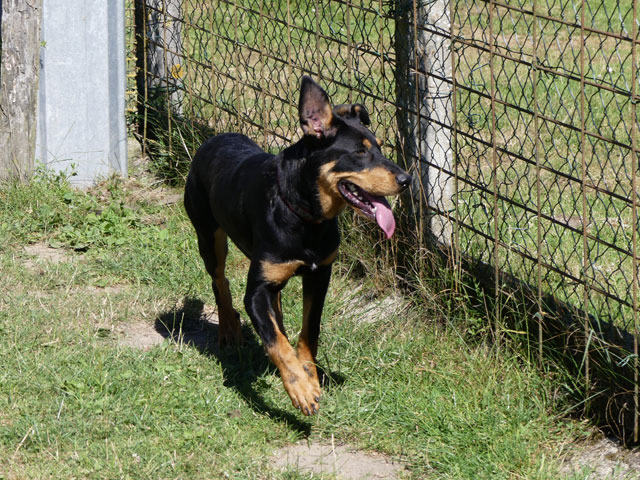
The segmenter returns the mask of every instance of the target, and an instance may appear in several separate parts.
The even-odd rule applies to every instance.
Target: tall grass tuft
[[[214,131],[200,120],[191,119],[176,113],[169,106],[170,94],[164,88],[155,88],[146,100],[140,98],[141,106],[137,114],[131,114],[130,123],[137,125],[137,136],[150,160],[150,167],[153,172],[169,184],[176,186],[183,185],[191,165],[192,156],[205,139],[212,135]]]

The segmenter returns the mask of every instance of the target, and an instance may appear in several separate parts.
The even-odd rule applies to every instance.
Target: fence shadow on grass
[[[239,347],[218,348],[218,324],[209,321],[203,310],[204,304],[200,299],[187,297],[183,301],[183,305],[163,313],[155,320],[155,329],[162,336],[175,342],[190,345],[197,349],[202,355],[214,357],[219,361],[223,369],[224,386],[235,389],[257,413],[263,414],[285,423],[291,428],[304,436],[309,436],[311,429],[311,423],[300,419],[295,413],[289,403],[283,408],[276,407],[268,403],[254,387],[259,377],[265,372],[274,373],[276,369],[269,361],[264,349],[257,340],[250,325],[243,324],[243,345]],[[321,384],[325,387],[329,385],[341,385],[344,381],[344,377],[338,373],[330,373],[320,370]]]
[[[498,278],[501,291],[495,291],[496,280],[494,266],[464,257],[461,262],[465,276],[470,275],[476,282],[477,287],[465,290],[470,299],[477,304],[482,303],[492,317],[499,316],[506,332],[520,332],[521,338],[517,340],[529,343],[523,351],[540,349],[539,362],[549,360],[558,365],[562,365],[575,380],[572,386],[565,384],[566,388],[571,391],[576,402],[572,413],[588,416],[608,434],[613,435],[626,445],[637,444],[634,428],[636,420],[634,393],[634,375],[633,334],[609,322],[597,318],[576,307],[561,301],[550,294],[543,295],[539,298],[535,287],[505,272],[499,272]],[[592,379],[584,381],[585,363],[588,356],[588,372]],[[485,295],[481,299],[478,294]]]

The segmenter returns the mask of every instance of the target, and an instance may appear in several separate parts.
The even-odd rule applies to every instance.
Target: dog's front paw
[[[294,407],[298,408],[306,415],[310,415],[314,414],[318,411],[321,392],[318,380],[315,374],[315,365],[310,362],[306,362],[302,363],[284,335],[278,332],[277,340],[267,347],[268,354],[278,369],[285,388],[291,400]]]
[[[317,413],[319,406],[321,391],[318,382],[311,378],[306,374],[298,375],[291,374],[283,378],[284,386],[292,402],[293,406],[300,409],[307,416]]]

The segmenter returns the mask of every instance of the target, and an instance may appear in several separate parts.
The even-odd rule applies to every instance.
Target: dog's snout
[[[397,183],[399,184],[402,189],[406,189],[410,184],[412,179],[412,177],[408,174],[404,172],[397,175],[396,178]]]

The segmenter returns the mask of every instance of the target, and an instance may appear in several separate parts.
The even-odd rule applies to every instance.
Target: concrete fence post
[[[398,157],[414,176],[411,213],[418,223],[426,227],[436,241],[442,245],[449,246],[452,240],[452,225],[449,215],[452,210],[453,198],[452,99],[450,20],[449,0],[398,0],[396,7],[396,20],[395,43],[397,58],[396,83],[398,108],[397,113],[398,131]]]
[[[125,116],[126,67],[125,56],[124,0],[43,0],[40,58],[40,76],[38,98],[38,120],[36,158],[51,170],[75,174],[69,181],[78,186],[88,186],[100,179],[116,173],[127,176],[127,134]]]

